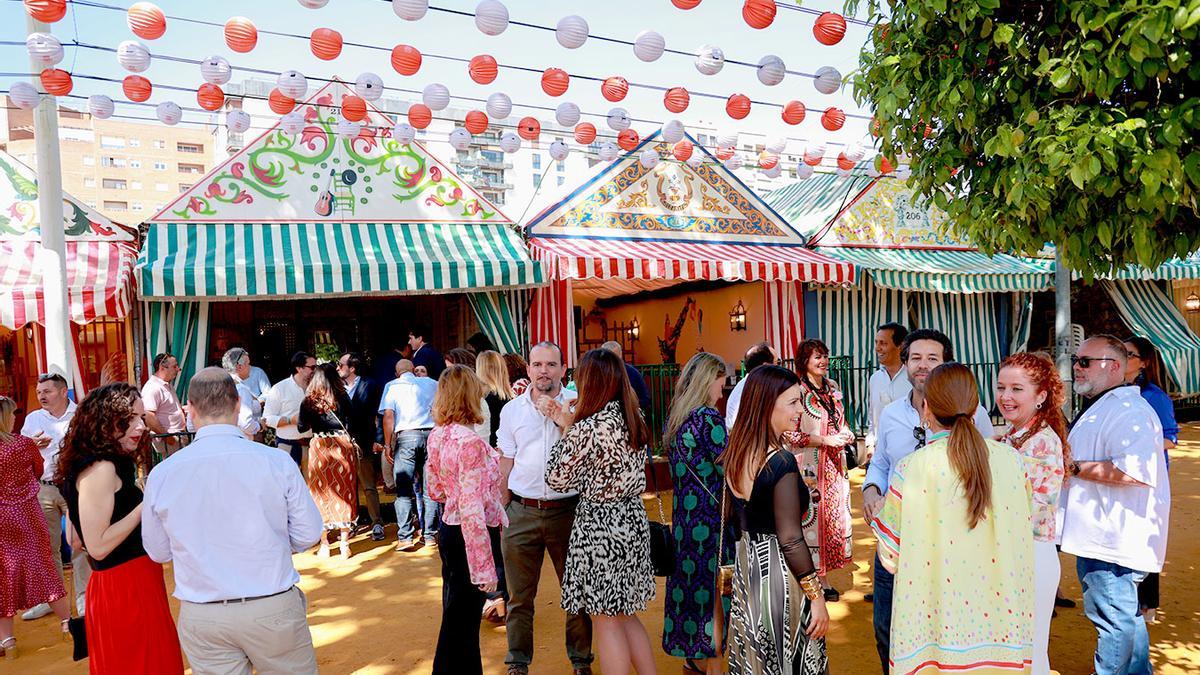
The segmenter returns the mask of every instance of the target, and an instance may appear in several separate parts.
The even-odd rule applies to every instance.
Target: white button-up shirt
[[[53,481],[56,477],[57,459],[63,438],[76,411],[76,404],[69,400],[66,409],[61,417],[55,417],[43,408],[31,412],[27,415],[22,426],[20,434],[31,438],[40,432],[51,439],[49,445],[38,449],[44,461],[44,469],[40,480]]]
[[[735,422],[740,406],[740,400],[748,377],[747,373],[747,377],[743,377],[737,384],[731,392],[726,403],[726,425],[727,429],[731,430]]]
[[[142,513],[143,546],[155,562],[174,562],[175,598],[195,603],[269,595],[287,590],[300,581],[291,556],[316,544],[323,532],[321,515],[297,466],[287,454],[246,439],[235,425],[211,425],[200,428],[194,441],[156,466],[147,478]]]
[[[251,366],[249,376],[241,383],[245,384],[255,399],[262,401],[272,388],[267,374],[260,368],[256,366]]]
[[[393,429],[395,433],[414,430],[431,429],[435,426],[431,410],[437,390],[437,382],[427,377],[418,377],[409,371],[385,385],[378,412],[382,414],[389,410],[393,411],[394,419]]]
[[[912,404],[910,396],[905,396],[886,407],[880,417],[875,453],[872,457],[862,488],[872,485],[876,486],[882,495],[886,495],[892,472],[901,459],[918,449],[918,440],[913,430],[922,426],[919,414]],[[992,438],[994,430],[986,410],[978,406],[974,418],[975,426],[986,439]]]
[[[1108,462],[1143,485],[1108,485],[1073,477],[1068,479],[1061,494],[1062,550],[1077,556],[1113,563],[1144,573],[1161,572],[1166,550],[1171,497],[1163,447],[1162,426],[1154,410],[1144,401],[1137,386],[1122,386],[1106,392],[1076,421],[1068,437],[1072,458],[1079,462],[1091,461]]]
[[[508,488],[519,497],[548,500],[562,499],[578,494],[573,492],[562,493],[551,490],[545,482],[546,465],[554,445],[562,436],[561,430],[555,422],[539,413],[531,397],[532,386],[502,408],[497,435],[497,444],[502,455],[514,461],[514,465],[509,477]],[[576,392],[563,388],[555,399],[562,405],[577,398]]]
[[[895,401],[908,396],[912,388],[906,369],[902,364],[894,377],[889,375],[886,368],[882,366],[872,375],[869,381],[869,426],[866,436],[866,446],[873,448],[876,444],[876,434],[883,409]]]
[[[239,382],[235,379],[239,400],[238,426],[248,438],[253,438],[261,429],[260,419],[262,412],[262,408],[249,388],[243,382]]]
[[[311,437],[311,432],[300,433],[297,428],[298,417],[301,404],[305,396],[305,390],[295,380],[294,376],[285,379],[276,384],[268,393],[262,419],[264,423],[275,428],[277,438],[294,441],[303,438]],[[283,416],[289,418],[292,423],[285,425],[280,425],[280,420]]]

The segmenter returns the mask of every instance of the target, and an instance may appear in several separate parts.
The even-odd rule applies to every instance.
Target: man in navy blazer
[[[361,356],[353,351],[341,355],[337,368],[350,401],[348,431],[358,446],[361,454],[358,460],[358,476],[365,495],[367,511],[372,523],[372,539],[379,541],[384,539],[384,530],[380,512],[378,489],[382,446],[378,441],[378,430],[376,422],[376,415],[381,395],[379,387],[372,381],[358,374],[366,366]]]

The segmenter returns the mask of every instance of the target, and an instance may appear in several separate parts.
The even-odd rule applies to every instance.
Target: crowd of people
[[[1072,357],[1074,387],[1085,403],[1070,422],[1063,413],[1067,390],[1049,356],[1014,353],[998,367],[996,399],[1004,430],[995,430],[971,370],[955,361],[952,341],[939,331],[885,324],[874,338],[880,368],[870,377],[866,443],[852,433],[842,389],[829,375],[829,348],[818,339],[801,342],[794,370],[782,367],[771,344],[756,344],[744,355],[744,375],[726,397],[729,367],[716,355],[698,352],[681,368],[663,429],[648,428],[649,389],[613,342],[583,354],[568,383],[562,350],[549,341],[533,345],[525,358],[496,352],[481,334],[442,356],[415,327],[405,347],[377,358],[373,374],[354,351],[326,364],[301,351],[290,360],[291,374],[272,386],[244,348],[233,348],[189,381],[185,406],[176,394],[177,359],[158,354],[144,388],[111,382],[74,404],[60,375],[39,378],[37,410],[13,433],[14,402],[0,397],[0,649],[14,658],[13,617],[56,614],[65,640],[74,631],[96,673],[182,673],[184,654],[193,672],[317,672],[316,660],[292,553],[309,550],[351,558],[350,537],[360,528],[378,542],[386,539],[380,493],[394,490],[397,553],[435,546],[442,564],[443,608],[433,673],[482,673],[478,630],[483,620],[506,624],[508,675],[527,674],[535,655],[534,614],[542,567],[548,555],[559,582],[570,670],[587,675],[597,657],[606,673],[655,672],[653,641],[641,620],[665,575],[662,649],[693,673],[780,674],[828,672],[829,605],[841,599],[828,574],[852,563],[851,471],[865,462],[862,509],[878,540],[870,596],[881,672],[1049,672],[1048,639],[1061,573],[1059,551],[1074,555],[1086,614],[1096,628],[1095,673],[1150,673],[1147,620],[1154,620],[1169,521],[1168,454],[1179,432],[1150,341],[1094,336]],[[671,522],[644,507],[650,449],[660,433],[672,486]],[[78,630],[62,575],[62,538],[70,545]],[[178,619],[170,614],[161,564],[172,562]]]

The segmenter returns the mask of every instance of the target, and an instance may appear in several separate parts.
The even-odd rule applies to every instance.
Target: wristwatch
[[[1080,471],[1080,466],[1077,461],[1073,461],[1069,464],[1068,469],[1069,473],[1073,476],[1079,475]]]

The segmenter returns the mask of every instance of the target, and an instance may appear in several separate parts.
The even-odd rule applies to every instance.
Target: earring
[[[1043,403],[1038,402],[1035,406],[1037,410],[1041,410],[1043,406]]]

